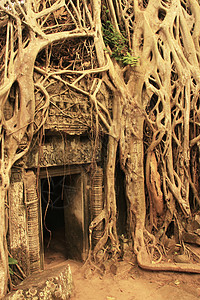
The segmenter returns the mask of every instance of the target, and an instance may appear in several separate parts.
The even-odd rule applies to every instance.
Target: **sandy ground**
[[[79,262],[68,260],[68,262],[71,268],[74,285],[74,293],[70,299],[73,300],[146,300],[184,300],[189,299],[191,300],[200,299],[200,274],[191,274],[167,272],[157,272],[145,271],[139,268],[133,258],[131,259],[127,257],[122,261],[115,263],[109,262],[105,267],[103,275],[98,272],[93,272],[89,269],[83,270],[83,264]],[[45,269],[51,268],[53,266],[63,262],[63,257],[51,257],[51,260],[46,260]]]
[[[145,271],[138,267],[135,256],[131,250],[125,252],[123,260],[117,262],[111,261],[105,263],[101,266],[101,270],[94,272],[92,268],[85,267],[84,263],[72,260],[67,260],[65,256],[65,250],[64,243],[59,243],[57,239],[56,242],[51,244],[51,245],[45,253],[45,263],[44,268],[49,277],[53,271],[65,267],[68,263],[71,269],[73,281],[73,293],[70,300],[191,300],[200,299],[200,274],[177,273],[171,272],[159,272]],[[198,251],[200,258],[200,247],[198,246],[195,251]]]
[[[200,275],[168,273],[159,273],[143,271],[136,266],[129,265],[125,262],[120,262],[116,275],[109,273],[102,276],[95,274],[89,274],[85,279],[80,271],[79,267],[73,263],[70,264],[72,271],[74,283],[74,296],[70,299],[85,300],[134,300],[144,300],[148,299],[157,300],[175,300],[182,299],[180,300],[193,299],[200,299]]]

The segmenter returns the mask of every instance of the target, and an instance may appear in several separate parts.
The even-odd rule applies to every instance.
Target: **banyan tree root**
[[[112,255],[113,259],[119,252],[120,254],[120,247],[118,241],[115,236],[116,236],[114,228],[114,223],[111,218],[109,218],[105,208],[91,223],[89,227],[89,240],[90,248],[88,256],[86,263],[93,264],[92,261],[94,261],[95,267],[103,261],[105,260],[105,257],[107,253],[107,249],[106,246],[109,239],[110,239],[112,246],[113,251]],[[104,231],[101,237],[95,246],[93,250],[92,249],[92,234],[94,230],[103,220],[105,222]]]
[[[163,263],[153,264],[150,260],[145,248],[143,248],[138,252],[137,256],[137,260],[138,264],[141,268],[145,270],[156,271],[167,271],[191,273],[195,273],[200,274],[200,265],[189,263]]]
[[[158,171],[158,164],[155,153],[151,152],[147,154],[146,167],[146,181],[147,189],[148,191],[151,204],[154,206],[157,214],[162,215],[164,211],[164,207],[163,194],[161,190],[161,182],[160,175]]]

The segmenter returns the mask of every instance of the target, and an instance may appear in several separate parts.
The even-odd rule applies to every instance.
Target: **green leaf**
[[[8,258],[8,264],[10,265],[14,265],[18,263],[16,259],[9,257]]]
[[[103,49],[103,50],[108,53],[110,53],[110,51],[106,48]]]

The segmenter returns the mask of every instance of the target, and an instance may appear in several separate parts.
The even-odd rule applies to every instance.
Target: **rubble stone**
[[[18,290],[9,294],[4,298],[7,300],[27,300],[25,299],[40,300],[62,299],[64,300],[69,299],[72,293],[73,287],[72,276],[70,266],[65,264],[63,265],[52,268],[42,272],[34,274],[30,276],[26,279],[18,286]]]

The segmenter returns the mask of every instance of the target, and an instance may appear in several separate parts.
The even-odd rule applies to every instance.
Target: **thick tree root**
[[[195,273],[200,274],[200,265],[185,263],[165,263],[153,264],[153,263],[149,261],[149,259],[148,255],[144,249],[142,251],[141,249],[137,255],[137,260],[139,267],[140,267],[145,270],[156,271],[171,271],[176,272],[191,273]]]

